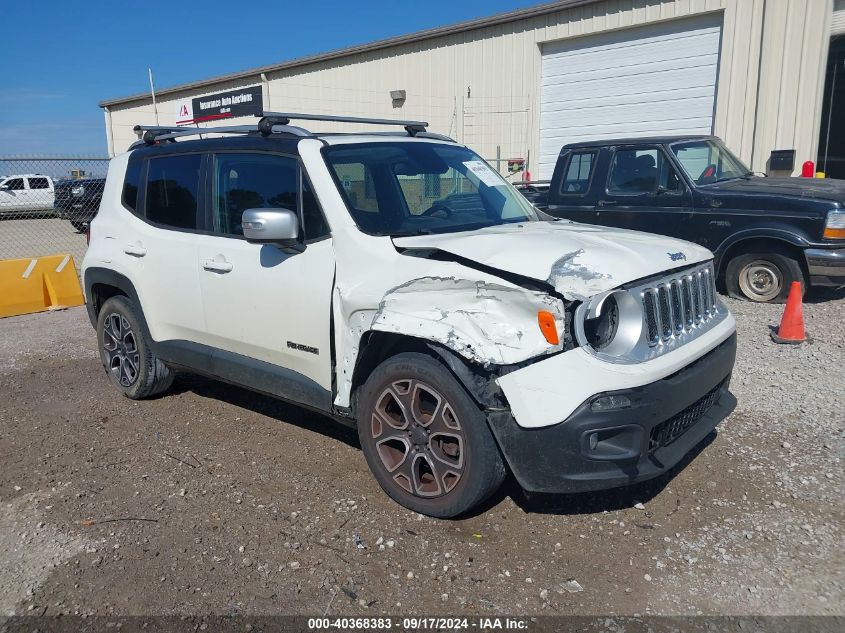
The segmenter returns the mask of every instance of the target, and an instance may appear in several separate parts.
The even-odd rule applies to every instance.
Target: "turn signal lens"
[[[559,345],[559,337],[554,316],[551,312],[545,311],[538,311],[538,323],[541,331],[547,342],[553,345]]]
[[[827,215],[823,237],[827,239],[845,239],[845,210],[832,210],[827,213]]]

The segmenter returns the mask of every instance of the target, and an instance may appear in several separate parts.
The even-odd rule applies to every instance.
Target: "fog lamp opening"
[[[626,395],[606,395],[596,398],[591,404],[591,409],[596,412],[601,411],[606,411],[626,408],[631,406],[631,401]]]

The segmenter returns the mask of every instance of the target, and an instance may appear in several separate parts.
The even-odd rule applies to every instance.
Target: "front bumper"
[[[508,411],[489,412],[488,420],[504,456],[517,480],[525,490],[536,492],[576,492],[617,487],[652,478],[669,470],[716,427],[735,407],[736,401],[728,389],[736,351],[736,335],[732,334],[712,350],[678,372],[646,385],[597,394],[581,404],[567,419],[556,425],[538,428],[522,428]],[[597,397],[610,396],[627,396],[631,404],[624,408],[597,411],[592,408]]]
[[[804,251],[810,278],[810,285],[823,286],[832,286],[836,287],[845,285],[845,248],[835,248],[829,249],[811,248]]]

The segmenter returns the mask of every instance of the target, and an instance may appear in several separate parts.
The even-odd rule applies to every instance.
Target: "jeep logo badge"
[[[679,261],[681,260],[686,261],[687,258],[683,252],[677,252],[675,253],[667,253],[670,258],[671,261]]]

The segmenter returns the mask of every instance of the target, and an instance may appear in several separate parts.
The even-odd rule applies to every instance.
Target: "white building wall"
[[[605,0],[581,5],[540,16],[267,73],[265,77],[265,109],[429,120],[432,131],[448,134],[478,150],[485,158],[495,158],[498,145],[503,157],[526,157],[530,151],[532,167],[538,164],[540,57],[543,43],[654,22],[710,13],[724,15],[714,131],[758,171],[765,171],[769,150],[796,147],[798,164],[816,154],[824,64],[834,0]],[[121,152],[136,138],[131,129],[136,124],[155,124],[151,99],[109,105],[114,152]],[[174,124],[178,100],[263,82],[259,74],[239,80],[205,85],[202,89],[159,95],[158,108],[160,124]],[[394,108],[388,92],[406,89],[407,98],[403,106]],[[325,131],[350,128],[311,123],[310,129]]]

